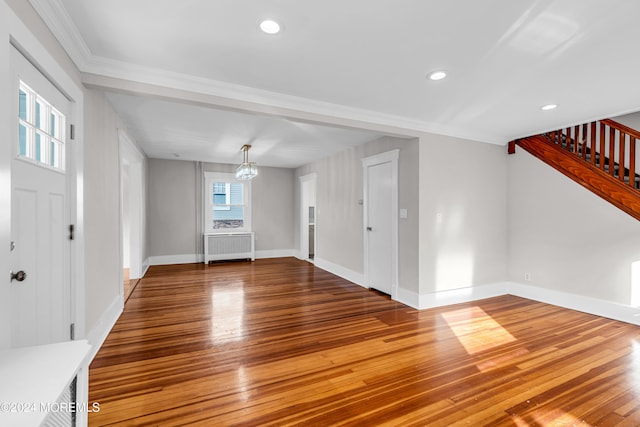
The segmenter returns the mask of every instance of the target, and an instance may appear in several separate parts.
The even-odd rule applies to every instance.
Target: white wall
[[[200,197],[201,188],[197,181],[202,179],[202,171],[224,172],[233,173],[237,165],[210,163],[203,163],[199,169],[197,162],[188,161],[149,159],[149,208],[148,212],[149,232],[149,253],[152,263],[179,262],[196,262],[202,251],[202,207]],[[252,180],[252,227],[256,237],[256,256],[279,256],[293,253],[293,173],[292,169],[259,167],[259,175]]]
[[[149,240],[149,253],[151,257],[166,256],[193,256],[197,253],[196,246],[196,166],[195,162],[169,160],[149,159],[149,195],[148,220],[150,229]]]
[[[431,134],[425,134],[420,140],[420,262],[420,294],[424,295],[504,281],[507,275],[507,192],[506,148],[498,146]]]
[[[120,251],[121,247],[120,210],[120,195],[119,144],[117,130],[118,120],[115,112],[101,91],[85,90],[85,126],[86,130],[84,192],[85,228],[86,318],[88,333],[99,325],[103,316],[111,306],[119,300],[121,285]]]
[[[419,226],[418,183],[418,140],[384,137],[377,140],[345,151],[301,167],[295,170],[295,210],[294,235],[295,247],[299,251],[300,195],[299,177],[312,173],[317,173],[316,190],[316,245],[315,262],[321,266],[332,266],[333,272],[342,272],[348,279],[362,282],[364,273],[363,218],[363,206],[359,203],[363,198],[363,169],[361,159],[365,157],[395,149],[400,149],[399,160],[399,208],[408,209],[408,219],[399,219],[399,288],[418,294],[418,235],[416,231]]]
[[[255,232],[256,242],[256,250],[258,254],[281,253],[293,254],[294,243],[293,239],[294,233],[293,227],[294,205],[294,173],[293,169],[277,168],[260,168],[258,177],[252,180],[252,225]]]
[[[517,153],[508,158],[509,180],[508,192],[509,204],[509,277],[512,281],[531,284],[540,287],[622,304],[629,304],[631,284],[631,263],[640,260],[640,222],[590,192],[521,149],[517,149]],[[524,281],[524,272],[530,272],[533,277],[530,283]]]

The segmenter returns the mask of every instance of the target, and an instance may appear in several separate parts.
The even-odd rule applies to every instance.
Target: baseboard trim
[[[148,257],[142,264],[142,271],[141,278],[144,278],[150,266],[150,261]]]
[[[93,327],[91,331],[87,334],[86,339],[91,346],[92,346],[88,363],[90,363],[100,349],[122,312],[124,307],[123,295],[119,295],[111,304],[101,317],[97,325]]]
[[[419,295],[419,310],[438,307],[467,302],[504,295],[508,293],[508,282],[498,282],[496,283],[474,286]]]
[[[271,250],[255,250],[255,258],[258,259],[274,258],[293,257],[297,257],[297,251],[293,249],[275,249]]]
[[[314,260],[314,265],[319,268],[327,271],[338,276],[350,281],[363,287],[368,288],[365,282],[364,274],[356,272],[347,268],[328,261],[321,258],[316,257]]]
[[[515,282],[510,282],[508,288],[509,294],[561,307],[591,314],[636,325],[640,325],[640,308],[636,308],[629,306],[608,301],[539,287]]]
[[[197,263],[203,262],[203,255],[199,254],[181,254],[178,255],[151,256],[145,261],[147,265],[144,270],[145,274],[149,266],[158,265],[184,264]],[[259,250],[255,251],[255,258],[258,259],[273,258],[292,257],[296,257],[296,251],[292,249],[278,249],[274,250]]]
[[[149,265],[160,265],[183,264],[197,263],[203,261],[202,255],[194,254],[183,254],[179,255],[152,256],[148,258]]]
[[[398,287],[396,301],[397,301],[410,307],[417,309],[419,309],[420,305],[420,298],[419,294],[400,287]]]
[[[553,290],[515,282],[499,282],[497,283],[419,295],[418,309],[436,308],[449,305],[474,301],[508,294],[540,302],[632,324],[640,325],[640,309],[621,304],[595,298]],[[413,293],[399,288],[399,301],[413,307]]]

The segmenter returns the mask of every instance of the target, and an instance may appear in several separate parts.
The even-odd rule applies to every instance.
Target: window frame
[[[251,181],[247,181],[237,180],[234,173],[228,173],[204,171],[204,176],[203,207],[204,211],[203,216],[204,221],[203,230],[205,234],[226,234],[238,232],[252,232],[251,211]],[[243,227],[215,229],[213,227],[213,212],[214,208],[213,197],[213,186],[214,182],[223,182],[227,184],[227,198],[230,203],[230,183],[237,183],[243,185],[243,204],[238,206],[243,206]],[[219,209],[223,211],[229,209]]]
[[[63,173],[66,171],[66,117],[50,102],[33,89],[24,81],[19,79],[18,102],[22,104],[21,94],[24,94],[24,117],[22,117],[22,110],[18,107],[18,126],[17,157],[22,160]],[[24,129],[25,143],[25,152],[21,154],[21,129]]]

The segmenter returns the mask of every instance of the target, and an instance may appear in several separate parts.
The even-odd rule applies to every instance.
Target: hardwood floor
[[[511,296],[505,296],[435,309],[418,311],[346,281],[302,261],[288,258],[241,263],[152,267],[133,292],[122,315],[90,367],[90,402],[100,402],[100,412],[90,414],[89,425],[156,425],[253,426],[284,425],[519,426],[574,425],[609,426],[640,426],[640,327]]]

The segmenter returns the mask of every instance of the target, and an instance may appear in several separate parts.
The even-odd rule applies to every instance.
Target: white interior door
[[[392,295],[393,269],[392,220],[393,213],[391,204],[393,188],[392,162],[385,162],[367,167],[367,216],[366,232],[368,237],[368,246],[369,286],[384,293]]]
[[[15,275],[10,280],[11,316],[11,346],[16,347],[65,341],[70,338],[71,308],[69,219],[69,208],[67,196],[67,177],[65,171],[65,159],[67,151],[65,128],[70,112],[70,102],[47,79],[12,46],[11,61],[14,90],[11,96],[16,124],[12,139],[13,153],[11,168],[12,197],[11,202],[11,241],[10,266]],[[28,91],[20,82],[29,86]]]

